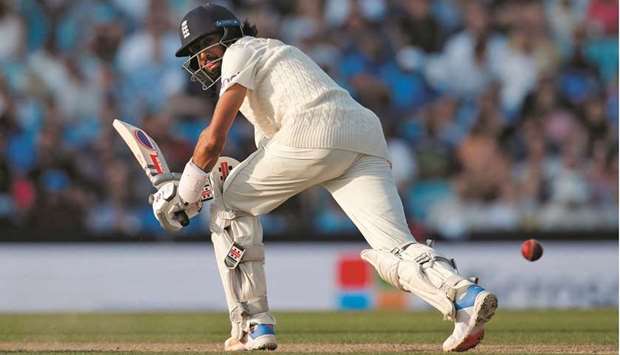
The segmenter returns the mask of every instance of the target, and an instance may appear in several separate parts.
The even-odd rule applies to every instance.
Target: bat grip
[[[189,225],[190,221],[189,218],[185,212],[186,211],[179,211],[175,213],[175,219],[184,227],[188,225]]]

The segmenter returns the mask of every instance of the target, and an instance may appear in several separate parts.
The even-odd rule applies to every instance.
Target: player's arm
[[[226,52],[222,60],[221,69],[221,81],[222,85],[218,101],[210,124],[201,134],[192,157],[192,162],[199,168],[207,172],[215,165],[224,147],[227,135],[233,121],[236,116],[248,90],[253,90],[255,85],[256,65],[262,55],[252,46],[231,46]]]
[[[192,156],[192,162],[201,169],[206,172],[210,171],[223,151],[227,135],[234,120],[245,97],[247,89],[243,86],[238,84],[234,84],[221,95],[216,105],[211,122],[207,128],[202,131]]]
[[[180,181],[178,190],[181,200],[185,203],[191,204],[199,199],[210,172],[223,150],[228,133],[248,90],[254,89],[255,65],[259,57],[257,52],[247,47],[233,47],[227,50],[221,65],[222,88],[209,126],[201,133],[193,154],[192,158],[186,165]]]
[[[235,84],[228,88],[221,94],[216,106],[209,126],[202,131],[191,159],[186,165],[178,185],[178,194],[182,202],[189,205],[197,202],[200,198],[203,189],[208,180],[209,172],[216,163],[223,150],[228,132],[234,120],[245,97],[247,89],[243,85]]]

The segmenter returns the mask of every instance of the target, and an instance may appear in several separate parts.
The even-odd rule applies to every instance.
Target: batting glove
[[[154,215],[163,229],[169,232],[177,231],[189,224],[190,219],[199,213],[202,207],[202,200],[192,204],[184,203],[178,193],[179,174],[166,174],[156,181],[158,188],[157,192],[150,196],[149,201],[152,205]]]

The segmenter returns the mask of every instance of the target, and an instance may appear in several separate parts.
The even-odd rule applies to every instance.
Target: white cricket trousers
[[[227,209],[257,216],[270,212],[291,197],[313,186],[320,185],[327,189],[347,215],[357,227],[373,249],[389,251],[414,240],[406,221],[401,200],[398,194],[389,163],[385,159],[345,150],[292,148],[268,142],[233,169],[230,176],[226,179],[223,189],[223,200]],[[257,230],[256,237],[262,239],[262,231]]]

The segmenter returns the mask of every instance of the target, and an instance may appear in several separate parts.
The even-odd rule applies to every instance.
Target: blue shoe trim
[[[256,338],[265,335],[275,335],[274,326],[271,324],[258,324],[254,326],[254,328],[250,334],[251,338]]]
[[[464,296],[463,296],[455,302],[455,307],[457,311],[461,309],[473,306],[477,295],[484,290],[481,286],[473,285],[469,287]]]

